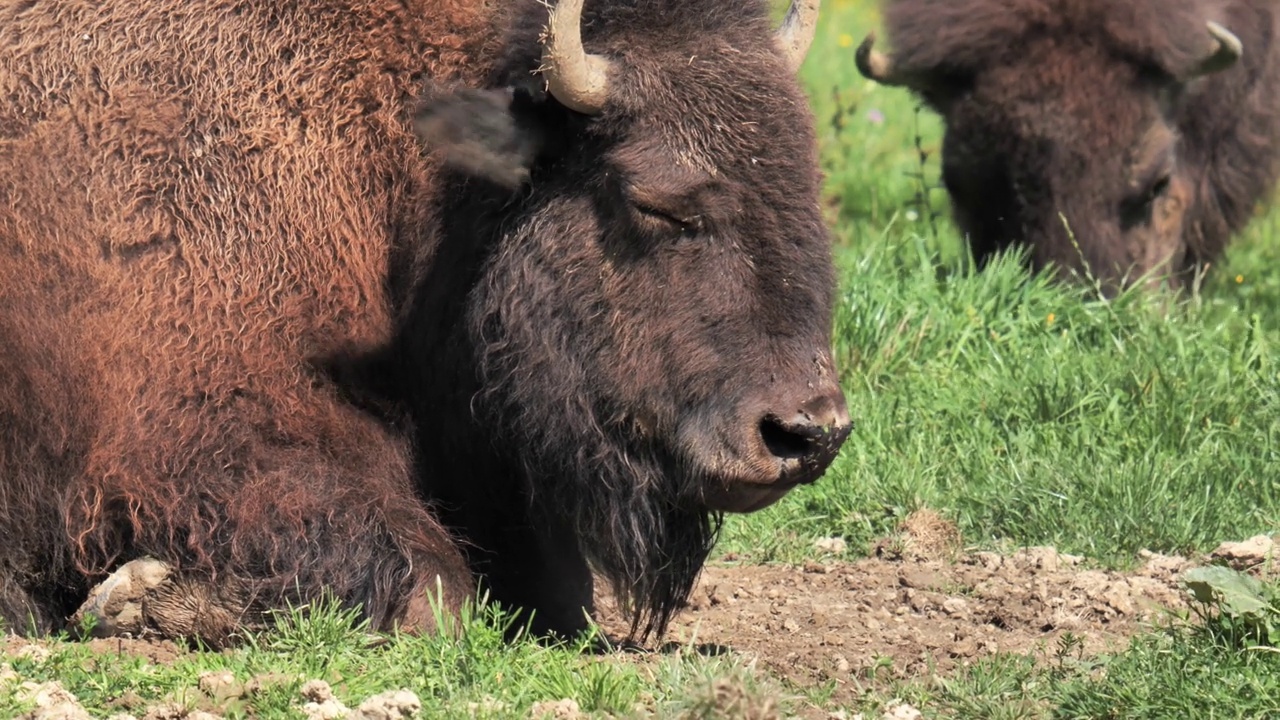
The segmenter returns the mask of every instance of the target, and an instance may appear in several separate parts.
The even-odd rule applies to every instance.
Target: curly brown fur
[[[57,626],[108,571],[148,555],[174,570],[181,602],[231,597],[228,618],[332,592],[382,626],[431,627],[426,595],[440,578],[452,608],[471,595],[474,571],[499,601],[535,615],[537,630],[568,635],[585,627],[594,565],[635,605],[637,630],[661,629],[687,593],[713,541],[720,511],[757,509],[820,475],[849,431],[829,352],[833,273],[820,210],[812,122],[797,84],[774,46],[766,4],[718,0],[590,1],[583,24],[586,45],[617,60],[616,91],[601,116],[578,116],[541,91],[539,38],[549,9],[542,1],[190,0],[0,3],[0,261],[0,482],[0,536],[9,539],[0,564],[0,614],[16,625],[30,611],[41,629]],[[696,216],[701,232],[688,236],[678,225]]]
[[[960,0],[887,0],[884,14],[895,66],[915,78],[910,84],[946,119],[942,170],[958,222],[980,261],[1011,244],[1028,244],[1035,267],[1051,264],[1072,272],[1088,271],[1113,288],[1147,274],[1150,280],[1170,272],[1175,286],[1218,259],[1232,234],[1243,228],[1280,173],[1280,96],[1273,91],[1280,81],[1280,15],[1269,0]],[[1214,47],[1205,24],[1211,20],[1225,26],[1243,42],[1242,59],[1228,70],[1193,79],[1194,69]]]
[[[151,553],[193,577],[245,581],[275,605],[328,588],[366,611],[379,627],[402,620],[407,602],[442,575],[454,606],[471,594],[469,573],[453,542],[414,494],[409,443],[345,402],[323,370],[326,359],[384,345],[393,332],[394,307],[385,287],[388,264],[422,242],[429,172],[403,114],[417,93],[419,72],[447,79],[484,71],[473,60],[489,24],[479,3],[366,3],[359,0],[91,2],[0,3],[0,243],[0,522],[5,580],[0,612],[18,627],[32,611],[40,630],[58,626],[93,582],[123,560]]]

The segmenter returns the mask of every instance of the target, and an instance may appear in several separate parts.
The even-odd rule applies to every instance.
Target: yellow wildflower
[[[1050,326],[1055,322],[1056,316],[1054,313],[1049,313],[1046,319],[1046,326]]]
[[[853,46],[854,40],[850,34],[842,33],[838,39],[839,46],[843,48],[848,48]]]
[[[1238,275],[1234,278],[1237,284],[1242,284],[1244,280],[1243,275]]]

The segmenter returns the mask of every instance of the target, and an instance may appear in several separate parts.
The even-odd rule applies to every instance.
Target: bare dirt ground
[[[875,556],[854,562],[809,562],[802,567],[745,565],[721,562],[708,565],[686,611],[677,617],[669,634],[673,646],[696,645],[704,651],[735,653],[756,663],[759,669],[804,688],[832,682],[836,701],[852,699],[870,685],[897,678],[945,674],[991,654],[1013,652],[1049,657],[1063,633],[1078,635],[1084,656],[1123,647],[1126,638],[1170,617],[1168,611],[1187,607],[1178,577],[1192,564],[1188,559],[1143,553],[1144,564],[1135,572],[1121,573],[1088,568],[1083,560],[1046,548],[1028,548],[1009,555],[959,552],[959,537],[934,515],[908,521],[901,536],[881,542]],[[626,629],[613,612],[606,612],[605,629],[624,634]]]

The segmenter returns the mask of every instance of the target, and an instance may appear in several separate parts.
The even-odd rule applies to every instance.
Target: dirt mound
[[[983,552],[960,556],[957,562],[920,558],[915,552],[891,553],[855,562],[807,563],[804,567],[709,564],[685,611],[676,618],[668,638],[676,644],[728,650],[756,661],[761,668],[803,686],[834,680],[838,697],[858,691],[873,675],[881,679],[943,673],[996,652],[1033,652],[1051,648],[1065,632],[1081,637],[1085,654],[1105,650],[1185,604],[1178,577],[1191,563],[1181,558],[1144,553],[1145,565],[1136,572],[1125,574],[1086,568],[1079,558],[1058,553],[1052,548],[1027,548],[1009,556]],[[626,627],[614,610],[605,608],[603,625],[608,632],[624,634]],[[955,547],[948,539],[941,549]]]

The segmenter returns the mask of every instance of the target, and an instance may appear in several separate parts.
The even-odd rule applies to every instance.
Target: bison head
[[[799,0],[780,31],[770,25],[766,3],[695,0],[620,2],[561,0],[551,11],[531,0],[524,2],[489,90],[436,92],[416,118],[419,135],[459,171],[444,220],[461,253],[474,252],[470,273],[452,342],[469,348],[476,375],[468,409],[533,506],[533,524],[548,528],[567,523],[579,550],[637,609],[636,621],[660,628],[691,587],[714,537],[720,513],[757,511],[823,474],[851,429],[830,351],[834,280],[829,237],[819,208],[819,181],[812,118],[794,75],[812,37],[817,1]]]
[[[1070,274],[1088,273],[1110,291],[1137,280],[1159,282],[1165,274],[1179,275],[1197,264],[1196,248],[1187,246],[1185,222],[1198,180],[1180,139],[1188,87],[1198,78],[1230,68],[1241,55],[1241,43],[1227,29],[1209,19],[1198,1],[1113,3],[1087,0],[1028,0],[1010,3],[981,0],[947,3],[902,0],[889,6],[885,19],[896,49],[891,56],[874,50],[874,33],[858,49],[855,62],[863,75],[882,84],[909,87],[944,117],[946,128],[942,152],[942,174],[960,230],[967,235],[980,264],[993,252],[1014,244],[1026,244],[1036,268],[1052,265]]]

